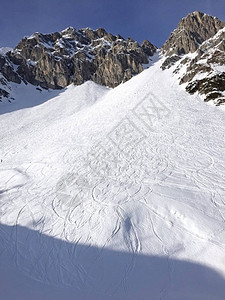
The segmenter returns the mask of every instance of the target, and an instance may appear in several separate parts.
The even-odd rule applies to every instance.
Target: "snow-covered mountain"
[[[196,92],[202,95],[204,101],[211,101],[217,105],[223,104],[225,101],[225,23],[214,17],[196,11],[181,20],[177,27],[171,34],[169,38],[163,46],[162,51],[165,57],[162,65],[162,69],[166,69],[175,65],[173,72],[179,74],[178,79],[181,85],[185,83],[186,91],[192,94]]]
[[[151,58],[149,68],[114,88],[106,87],[90,80],[80,85],[71,84],[63,89],[44,89],[25,81],[15,68],[15,64],[11,65],[21,84],[7,80],[5,87],[9,88],[11,103],[3,101],[0,107],[0,299],[9,300],[62,300],[126,300],[130,299],[203,300],[223,300],[225,293],[225,117],[224,106],[218,107],[204,103],[198,93],[191,95],[186,92],[184,84],[179,85],[179,79],[197,53],[187,54],[169,68],[161,69],[166,57],[158,51]],[[199,47],[218,46],[217,39],[223,31],[219,32],[210,40]],[[188,64],[181,63],[184,58]],[[2,57],[8,59],[3,52]]]
[[[180,83],[188,83],[186,87],[187,91],[192,94],[197,91],[203,95],[205,101],[213,101],[217,105],[225,103],[225,28],[223,28],[214,36],[210,39],[203,43],[195,53],[194,56],[189,58],[188,54],[175,71],[179,73],[180,66],[183,70],[183,74]]]
[[[225,23],[216,18],[200,12],[196,11],[191,13],[184,18],[182,18],[177,27],[170,35],[168,39],[162,47],[162,52],[168,57],[174,55],[180,56],[191,52],[192,53],[196,51],[202,43],[212,37],[221,29],[225,26]]]
[[[11,103],[15,99],[12,92],[11,81],[18,84],[29,83],[41,89],[61,89],[73,83],[78,85],[90,80],[105,86],[114,87],[140,73],[150,61],[157,48],[147,40],[140,45],[131,38],[125,39],[119,35],[115,36],[107,32],[102,28],[95,30],[89,28],[77,30],[71,27],[59,32],[47,34],[36,33],[29,37],[24,37],[14,49],[3,48],[0,52],[0,100],[7,100]],[[225,53],[224,38],[224,29],[225,23],[214,17],[196,11],[181,20],[176,29],[172,32],[160,51],[164,59],[162,66],[163,71],[175,64],[174,73],[180,73],[178,79],[181,84],[185,83],[186,90],[190,93],[200,92],[206,102],[211,100],[218,105],[224,103],[224,57]]]
[[[125,39],[119,35],[115,36],[106,32],[102,27],[96,30],[92,30],[88,28],[79,30],[69,27],[61,32],[57,32],[49,34],[36,33],[29,37],[24,37],[13,50],[6,52],[5,50],[0,52],[0,69],[1,77],[0,81],[1,85],[0,96],[10,99],[10,81],[18,84],[25,83],[29,83],[42,88],[61,89],[73,83],[78,85],[90,80],[102,85],[113,87],[128,80],[133,76],[143,71],[143,64],[149,64],[149,57],[155,53],[156,47],[146,40],[140,45],[135,41],[130,38]]]

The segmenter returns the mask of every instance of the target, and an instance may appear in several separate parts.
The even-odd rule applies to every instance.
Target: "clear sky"
[[[103,27],[109,32],[115,34],[119,34],[126,38],[130,36],[141,43],[143,39],[148,39],[157,46],[161,46],[168,37],[170,33],[177,25],[180,19],[189,13],[198,10],[217,17],[225,22],[225,0],[0,0],[0,27],[1,31],[0,38],[0,47],[6,46],[13,47],[18,43],[23,36],[28,36],[35,32],[47,33],[62,30],[69,26],[73,26],[77,29],[87,27],[95,28]]]

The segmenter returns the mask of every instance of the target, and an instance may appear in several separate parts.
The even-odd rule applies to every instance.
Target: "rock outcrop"
[[[214,17],[212,17],[202,13],[194,12],[181,20],[181,21],[162,48],[162,52],[165,57],[162,67],[163,70],[171,67],[176,64],[174,72],[180,74],[180,84],[186,84],[186,90],[192,94],[196,92],[204,96],[205,101],[213,100],[215,104],[219,105],[225,101],[225,23]],[[181,68],[183,73],[180,73]]]
[[[190,14],[186,17],[181,20],[177,27],[170,35],[168,39],[162,48],[162,52],[167,56],[177,55],[181,55],[195,52],[203,42],[212,37],[221,29],[225,26],[225,23],[219,20],[218,18],[210,16],[206,14],[197,11]]]
[[[77,30],[70,27],[63,31],[47,34],[36,33],[29,37],[23,38],[13,51],[7,52],[7,59],[18,67],[14,79],[8,70],[6,73],[11,76],[6,77],[9,81],[21,78],[26,82],[45,88],[59,89],[67,86],[72,83],[79,85],[88,80],[92,80],[95,82],[105,86],[114,87],[128,80],[134,75],[140,73],[143,69],[142,65],[149,63],[149,56],[153,55],[157,48],[146,39],[141,46],[135,41],[130,38],[126,40],[119,35],[115,36],[106,32],[102,27],[96,30],[92,30],[88,28]]]
[[[225,40],[225,28],[221,30],[212,38],[203,43],[196,52],[196,56],[192,59],[187,62],[187,68],[185,74],[181,77],[180,83],[188,83],[186,87],[187,91],[192,94],[198,92],[203,95],[205,95],[205,101],[214,100],[215,104],[220,104],[225,102]]]
[[[21,83],[21,79],[19,75],[14,70],[14,68],[11,61],[5,56],[1,54],[0,55],[0,71],[2,75],[6,78],[6,80],[17,83]]]
[[[21,83],[21,79],[17,72],[14,69],[14,67],[12,63],[4,54],[0,54],[0,100],[1,102],[3,98],[7,98],[9,102],[10,101],[15,99],[14,98],[10,96],[10,86],[9,82],[12,82],[20,84]]]

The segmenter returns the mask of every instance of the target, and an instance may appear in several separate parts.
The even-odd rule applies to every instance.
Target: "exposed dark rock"
[[[145,53],[149,56],[153,56],[156,50],[156,47],[147,40],[144,40],[141,45],[141,46]]]
[[[217,100],[213,102],[216,104],[216,106],[220,106],[221,104],[225,104],[225,97],[220,97],[222,98],[215,99]]]
[[[15,72],[11,63],[7,57],[0,54],[0,71],[5,78],[9,81],[11,81],[17,83],[21,83],[21,80],[17,73]]]
[[[9,93],[5,90],[0,88],[0,99],[1,101],[2,97],[8,98],[9,97]]]
[[[205,101],[208,101],[213,100],[219,98],[223,97],[222,96],[222,93],[218,92],[212,92],[207,95],[206,96]]]
[[[161,67],[163,71],[164,70],[167,69],[174,65],[179,59],[180,61],[180,57],[176,55],[172,55],[174,56],[167,57],[164,61]]]
[[[8,82],[4,77],[2,78],[0,78],[0,84],[3,86],[7,86]]]
[[[200,80],[196,80],[191,82],[187,85],[186,90],[191,94],[192,94],[198,91],[201,94],[212,94],[212,95],[220,97],[221,95],[220,91],[225,91],[225,73],[224,73],[209,77],[211,78],[206,77],[206,78]],[[209,99],[210,95],[206,96],[209,97],[206,99]],[[217,97],[213,97],[214,100]]]

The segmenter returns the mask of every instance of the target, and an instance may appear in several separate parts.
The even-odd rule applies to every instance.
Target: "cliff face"
[[[162,48],[162,52],[167,56],[176,55],[181,55],[195,52],[203,42],[215,35],[217,32],[225,26],[225,23],[214,17],[196,11],[196,12],[190,14],[186,17],[181,20],[177,27],[170,35],[168,39]]]
[[[179,80],[181,84],[186,84],[186,91],[192,94],[197,92],[203,96],[205,101],[213,100],[215,104],[218,105],[225,102],[225,23],[216,18],[197,12],[196,12],[189,15],[181,21],[162,48],[162,52],[165,58],[161,69],[166,69],[176,65],[174,72],[180,75]]]
[[[198,92],[203,95],[205,95],[205,101],[213,100],[218,105],[225,102],[225,36],[225,28],[221,30],[212,38],[203,43],[195,53],[195,57],[186,61],[186,65],[187,66],[185,74],[181,77],[180,84],[187,83],[186,90],[192,94]],[[185,61],[181,61],[181,64],[185,62]]]
[[[59,89],[67,86],[72,83],[79,85],[88,80],[92,80],[95,82],[105,86],[114,87],[123,82],[128,80],[134,75],[140,73],[143,69],[142,64],[147,64],[149,61],[149,56],[152,56],[156,50],[156,47],[146,40],[140,45],[135,41],[130,38],[126,40],[119,35],[115,36],[106,32],[102,27],[96,30],[86,29],[75,30],[74,28],[70,27],[63,31],[49,34],[34,33],[31,37],[22,39],[15,49],[6,54],[8,63],[13,63],[17,68],[16,72],[2,72],[7,75],[7,80],[14,81],[18,81],[23,80],[32,84],[45,88]],[[3,71],[6,67],[6,63],[0,61],[0,66]]]

